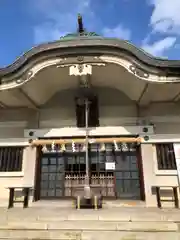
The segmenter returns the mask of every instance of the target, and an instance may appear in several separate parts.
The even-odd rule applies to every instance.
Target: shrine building
[[[128,42],[119,39],[102,37],[93,32],[86,32],[80,20],[78,32],[63,36],[59,40],[38,45],[26,52],[10,65],[0,69],[0,201],[8,201],[8,186],[32,186],[31,197],[31,203],[43,200],[51,200],[72,199],[74,188],[84,184],[86,167],[85,144],[86,129],[85,124],[85,105],[83,100],[84,94],[89,98],[88,115],[88,153],[90,184],[101,188],[104,199],[142,201],[148,207],[157,207],[156,195],[153,189],[154,186],[178,186],[178,176],[173,143],[180,143],[180,61],[159,59],[152,56]]]

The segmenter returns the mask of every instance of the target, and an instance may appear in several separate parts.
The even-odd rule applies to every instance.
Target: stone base
[[[102,207],[102,199],[103,198],[99,197],[94,196],[88,199],[87,199],[83,197],[78,196],[75,200],[75,205],[76,209],[101,209]]]

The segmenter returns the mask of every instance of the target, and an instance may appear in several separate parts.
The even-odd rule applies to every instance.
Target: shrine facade
[[[156,196],[153,190],[154,186],[164,186],[168,193],[165,197],[171,198],[171,194],[166,186],[179,186],[178,177],[174,147],[174,143],[180,143],[180,61],[166,60],[155,58],[126,41],[101,37],[94,33],[85,32],[79,22],[79,32],[66,35],[57,41],[37,46],[31,49],[9,66],[0,69],[0,201],[8,199],[8,192],[7,187],[14,185],[21,186],[27,185],[32,186],[31,201],[72,198],[75,187],[84,185],[86,169],[85,138],[88,131],[88,162],[90,181],[91,186],[99,186],[102,190],[102,194],[104,198],[145,201],[146,206],[157,206]],[[85,128],[85,105],[83,100],[86,96],[89,101],[88,116],[88,129]]]

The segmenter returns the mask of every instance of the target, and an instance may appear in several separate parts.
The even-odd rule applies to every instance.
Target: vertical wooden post
[[[24,188],[24,196],[23,207],[26,208],[28,207],[29,201],[29,193],[30,189],[28,188]]]
[[[35,188],[34,192],[33,201],[36,201],[40,199],[40,189],[41,191],[40,187],[41,173],[41,156],[42,158],[41,146],[37,146],[36,156],[36,160],[35,175]]]
[[[77,209],[80,209],[80,196],[77,196]]]
[[[9,210],[11,208],[13,208],[14,204],[14,188],[9,188],[9,202],[8,206]]]
[[[98,205],[97,196],[94,196],[94,207],[97,211],[98,208]]]
[[[156,187],[156,193],[157,203],[157,207],[160,208],[162,207],[161,202],[160,189],[160,187]]]
[[[175,208],[179,208],[179,203],[178,196],[177,187],[173,187],[173,191],[175,206]]]
[[[137,162],[139,170],[139,176],[140,186],[140,190],[141,200],[145,201],[145,196],[144,179],[143,168],[142,159],[141,152],[141,148],[139,144],[137,147]]]

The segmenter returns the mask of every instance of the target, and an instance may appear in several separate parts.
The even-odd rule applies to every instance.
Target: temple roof
[[[113,38],[107,38],[98,36],[96,33],[88,32],[89,35],[80,35],[76,33],[68,34],[56,41],[42,44],[36,46],[32,48],[19,57],[10,65],[0,69],[0,79],[5,76],[15,72],[19,70],[27,64],[35,61],[42,57],[50,58],[52,54],[58,57],[72,56],[78,54],[83,55],[112,55],[118,57],[124,57],[130,59],[131,62],[136,62],[146,68],[150,71],[153,69],[157,72],[165,71],[167,74],[180,75],[180,60],[170,60],[158,58],[151,55],[127,41],[119,39]]]
[[[46,61],[50,61],[55,58],[55,59],[60,58],[71,58],[79,56],[92,56],[101,57],[105,56],[114,57],[123,61],[128,61],[129,67],[133,66],[131,70],[135,76],[140,76],[142,72],[144,72],[158,76],[163,76],[164,81],[168,80],[170,82],[178,81],[180,81],[180,60],[170,60],[158,58],[151,55],[146,52],[142,49],[135,46],[127,41],[115,38],[109,38],[103,37],[99,35],[95,32],[89,32],[84,28],[82,19],[81,15],[78,15],[78,27],[76,32],[66,34],[66,35],[61,37],[59,40],[38,45],[26,52],[10,65],[4,68],[0,68],[0,87],[6,82],[10,82],[10,79],[17,79],[22,78],[22,75],[26,75],[28,71],[31,72],[31,68],[35,67],[37,62]],[[135,65],[138,70],[133,70]],[[173,80],[170,79],[173,77]]]
[[[90,32],[86,31],[83,25],[83,22],[82,17],[79,13],[78,16],[78,27],[77,32],[73,33],[69,33],[59,39],[67,40],[71,40],[72,38],[72,40],[76,38],[87,37],[92,37],[99,36],[98,34],[94,32]]]
[[[180,102],[180,61],[167,60],[154,57],[127,41],[119,39],[103,37],[94,32],[89,32],[85,30],[83,26],[82,17],[78,15],[78,27],[77,32],[67,34],[56,41],[42,44],[34,47],[26,52],[10,65],[4,68],[0,68],[0,108],[6,108],[27,107],[37,109],[44,106],[48,106],[50,99],[57,95],[65,96],[62,99],[63,104],[65,97],[69,96],[70,90],[75,89],[79,86],[79,79],[84,79],[83,74],[87,75],[91,82],[93,88],[104,89],[98,93],[105,92],[105,88],[108,88],[108,93],[101,98],[106,99],[111,90],[118,91],[118,96],[113,99],[121,99],[121,103],[131,104],[134,103],[139,106],[146,106],[151,103],[163,102],[168,101],[175,104]],[[115,96],[115,91],[110,95]]]
[[[0,69],[0,84],[2,78],[16,72],[32,61],[38,61],[39,58],[45,57],[50,58],[54,54],[58,57],[62,57],[66,56],[70,57],[77,54],[84,55],[93,54],[98,56],[101,55],[111,55],[119,57],[124,57],[130,59],[131,62],[137,62],[144,68],[148,68],[148,71],[154,71],[159,74],[165,71],[167,75],[171,74],[180,76],[180,60],[169,60],[155,57],[149,54],[142,49],[135,46],[131,43],[127,41],[121,39],[113,38],[107,38],[99,35],[95,32],[86,31],[83,25],[82,16],[78,14],[78,28],[76,32],[66,34],[65,36],[60,37],[60,39],[53,42],[49,42],[35,46],[20,56],[10,65]]]
[[[81,34],[80,34],[77,32],[73,33],[69,33],[64,36],[61,37],[60,40],[72,40],[77,38],[86,37],[100,37],[100,35],[99,35],[95,32],[89,32],[85,31]]]

